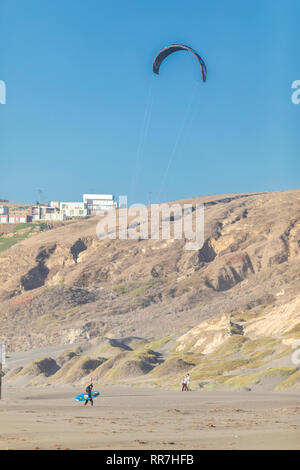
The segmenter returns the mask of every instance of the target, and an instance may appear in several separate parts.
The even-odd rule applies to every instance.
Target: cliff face
[[[204,321],[220,321],[219,338],[225,338],[232,323],[244,327],[232,316],[253,313],[267,316],[263,324],[247,323],[247,334],[260,328],[268,333],[278,312],[283,312],[298,296],[300,284],[300,191],[210,197],[180,202],[185,203],[205,202],[205,241],[203,247],[195,251],[186,251],[184,240],[99,240],[96,235],[97,218],[69,222],[56,228],[35,234],[0,252],[0,340],[5,341],[8,351],[33,348],[94,338],[101,336],[119,337],[132,335],[141,336],[181,336],[190,329]],[[215,335],[210,342],[206,339],[205,348],[212,350],[212,344],[221,344]],[[213,323],[202,323],[202,329],[209,329]],[[284,322],[284,317],[278,317],[278,324]],[[197,342],[205,347],[199,336]],[[274,336],[280,333],[275,329]]]

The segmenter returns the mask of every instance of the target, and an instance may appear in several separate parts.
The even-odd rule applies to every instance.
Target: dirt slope
[[[170,337],[175,341],[200,324],[204,333],[198,335],[196,343],[202,345],[189,353],[210,353],[232,334],[241,335],[250,340],[256,335],[268,338],[281,338],[288,333],[282,325],[288,322],[296,331],[299,324],[298,305],[300,262],[300,190],[293,191],[202,197],[177,203],[205,203],[205,242],[201,249],[190,251],[185,249],[186,240],[125,240],[99,239],[96,234],[98,218],[94,217],[57,226],[53,225],[52,229],[34,234],[0,253],[0,340],[5,341],[8,351],[16,351],[103,338],[122,338],[126,336],[163,338]],[[149,370],[144,357],[139,357],[139,365],[128,356],[127,369],[132,370]],[[220,323],[218,334],[208,333],[214,327],[212,322]],[[176,221],[171,218],[172,231]],[[181,349],[187,351],[186,345]]]

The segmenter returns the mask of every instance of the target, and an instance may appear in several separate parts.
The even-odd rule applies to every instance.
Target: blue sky
[[[38,197],[37,189],[42,189],[47,199],[80,200],[85,192],[111,193],[129,196],[129,203],[157,202],[210,194],[293,189],[299,187],[300,154],[300,107],[291,103],[291,83],[300,78],[299,46],[300,42],[299,14],[300,6],[299,0],[253,0],[249,2],[238,0],[191,0],[187,3],[176,0],[1,0],[0,35],[0,79],[5,81],[7,88],[7,104],[0,106],[0,196],[16,202],[34,202]],[[207,63],[208,81],[203,85],[198,64],[193,56],[185,52],[174,53],[162,65],[159,77],[152,73],[152,60],[160,48],[179,41],[196,49]]]

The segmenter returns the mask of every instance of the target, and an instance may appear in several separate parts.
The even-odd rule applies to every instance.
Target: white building
[[[49,203],[39,204],[32,206],[32,220],[64,220],[67,218],[80,217],[84,217],[90,214],[96,214],[102,210],[106,211],[118,206],[113,195],[109,194],[83,194],[83,202],[61,202],[57,200],[53,200]]]
[[[66,220],[66,216],[65,215],[61,213],[56,211],[57,212],[49,212],[45,214],[44,219],[45,220],[59,221],[60,220]]]
[[[60,201],[56,200],[52,200],[49,205],[51,206],[49,207],[58,208],[59,210],[60,205]]]
[[[29,216],[27,215],[12,215],[14,216],[9,216],[8,222],[13,224],[20,223],[28,223],[29,221]]]
[[[105,210],[109,210],[115,207],[117,207],[117,203],[114,201],[114,197],[113,195],[101,194],[83,194],[83,200],[86,205],[87,209],[89,213],[97,213],[98,211]]]
[[[85,203],[83,202],[61,202],[60,205],[60,213],[66,217],[83,217],[88,215],[88,211]]]
[[[64,220],[67,218],[62,214],[61,213],[59,207],[52,207],[48,205],[34,205],[36,206],[32,206],[32,219],[33,221],[40,220]]]
[[[9,207],[4,205],[0,205],[0,215],[8,215],[9,213]]]

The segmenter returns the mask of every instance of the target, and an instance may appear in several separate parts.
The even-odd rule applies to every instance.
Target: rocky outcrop
[[[224,257],[224,264],[217,272],[206,279],[207,286],[212,288],[217,291],[224,291],[230,289],[237,284],[241,282],[245,279],[251,274],[254,274],[254,270],[249,256],[247,253],[241,253]]]
[[[238,312],[205,321],[194,327],[178,339],[176,351],[181,352],[195,352],[205,354],[211,353],[224,343],[228,338],[234,335],[241,335],[248,339],[254,340],[258,338],[272,338],[277,339],[285,345],[291,345],[297,340],[300,323],[300,297],[298,296],[290,302],[276,307],[270,308],[265,312],[245,320],[245,315]]]
[[[24,290],[32,290],[40,287],[45,284],[47,277],[49,273],[49,270],[46,264],[47,260],[54,252],[56,248],[56,243],[47,247],[42,247],[39,252],[35,259],[36,263],[36,266],[28,271],[29,272],[21,277],[21,285]]]
[[[192,352],[204,354],[208,354],[212,352],[227,340],[231,336],[235,334],[244,335],[243,326],[232,321],[230,315],[222,315],[221,318],[218,318],[202,322],[193,328],[184,335],[179,337],[176,349],[177,352]]]
[[[70,250],[73,257],[75,263],[77,263],[80,253],[81,253],[87,249],[87,247],[85,243],[80,239],[79,239],[71,246]]]

